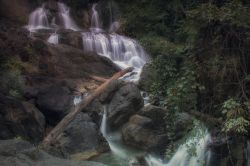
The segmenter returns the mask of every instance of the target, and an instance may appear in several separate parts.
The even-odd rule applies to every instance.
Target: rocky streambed
[[[8,90],[8,86],[1,86],[0,101],[0,165],[6,166],[13,165],[68,165],[101,166],[105,164],[110,166],[141,165],[149,166],[200,165],[205,164],[209,166],[217,164],[222,166],[227,165],[232,161],[244,164],[247,162],[243,150],[246,146],[246,139],[239,140],[222,135],[216,130],[204,127],[199,123],[195,123],[195,118],[186,113],[176,113],[175,117],[170,116],[168,111],[145,99],[141,92],[147,91],[154,80],[154,72],[147,62],[146,54],[136,41],[114,33],[116,28],[112,33],[99,31],[101,27],[96,27],[98,22],[97,13],[91,15],[90,11],[98,12],[94,4],[89,10],[89,17],[93,16],[96,23],[84,29],[67,28],[70,24],[64,25],[57,23],[60,27],[52,27],[45,29],[38,29],[34,32],[29,31],[24,27],[20,17],[14,17],[4,10],[2,10],[0,22],[0,33],[1,57],[10,57],[20,64],[20,80],[22,97],[11,96]],[[101,83],[90,78],[94,75],[104,78],[110,77],[116,72],[129,65],[135,66],[135,71],[116,81],[112,82],[108,88],[75,118],[58,138],[53,146],[42,148],[38,145],[46,135],[68,114],[71,107],[93,92]],[[71,19],[66,6],[61,6],[64,10],[57,10],[57,3],[51,6],[45,5],[42,10],[54,11],[54,16],[61,13],[66,19]],[[28,9],[20,11],[26,18],[31,11],[28,1],[18,2],[19,6]],[[199,153],[195,156],[190,156],[186,151],[191,150],[185,147],[189,146]],[[57,43],[47,40],[55,33],[60,36]],[[10,6],[11,1],[5,1],[1,4],[12,9],[17,5]],[[166,159],[166,150],[171,151]],[[235,153],[233,159],[229,157],[231,153]],[[135,82],[139,77],[139,83]],[[21,16],[17,11],[16,15]]]

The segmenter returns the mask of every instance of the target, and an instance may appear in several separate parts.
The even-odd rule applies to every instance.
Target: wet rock
[[[129,122],[122,127],[122,137],[125,143],[132,146],[142,149],[150,151],[156,152],[161,155],[164,153],[168,144],[177,140],[184,137],[193,127],[193,118],[185,113],[177,113],[176,116],[170,116],[168,111],[156,106],[150,105],[145,107],[135,115],[130,118]]]
[[[106,143],[103,138],[97,125],[94,123],[89,115],[85,113],[80,113],[68,126],[59,138],[56,143],[55,147],[49,147],[52,154],[55,154],[61,157],[68,158],[69,156],[73,156],[73,158],[77,158],[85,156],[86,158],[86,153],[94,153],[98,154],[103,150],[105,150]]]
[[[15,21],[23,24],[24,25],[25,25],[29,16],[30,8],[31,6],[28,0],[24,0],[20,1],[16,0],[2,0],[0,3],[0,15],[5,17],[13,21]]]
[[[139,115],[144,116],[149,118],[154,122],[154,126],[157,128],[161,128],[161,127],[165,128],[166,122],[164,118],[166,115],[167,111],[160,107],[154,106],[152,105],[148,105],[144,107],[143,108],[140,112],[138,112]]]
[[[54,123],[54,125],[67,114],[69,110],[73,103],[73,98],[72,94],[68,88],[63,86],[56,85],[52,85],[42,90],[37,94],[37,98],[36,103],[39,109],[43,112],[46,117],[46,119],[53,125]]]
[[[120,70],[112,61],[105,57],[94,54],[85,54],[82,50],[78,49],[65,45],[59,44],[61,45],[49,45],[48,43],[47,48],[46,48],[40,51],[47,53],[40,63],[40,64],[44,64],[47,65],[47,69],[46,67],[44,71],[47,75],[50,74],[64,78],[86,78],[86,75],[91,75],[106,76],[110,77],[112,75],[116,72]]]
[[[183,138],[188,132],[192,130],[194,126],[193,122],[194,120],[194,118],[186,113],[178,113],[174,116],[176,117],[172,117],[167,115],[165,121],[167,122],[166,125],[166,131],[167,131],[170,138],[173,141]],[[172,118],[175,120],[170,120],[167,118]]]
[[[72,30],[66,30],[62,29],[57,32],[60,36],[59,41],[59,43],[64,44],[71,46],[75,48],[83,49],[82,35],[81,32],[77,32]]]
[[[144,65],[144,66],[142,70],[138,84],[139,88],[142,90],[147,92],[150,91],[151,87],[153,83],[156,79],[156,72],[153,67],[152,64],[148,64]]]
[[[109,121],[111,127],[113,128],[117,128],[119,127],[128,121],[129,117],[133,115],[140,110],[143,106],[143,98],[142,98],[139,90],[134,83],[128,83],[126,84],[121,84],[121,86],[114,94],[108,106],[108,123]]]
[[[139,149],[150,150],[156,149],[160,147],[165,145],[168,140],[167,135],[163,132],[158,131],[160,130],[154,129],[153,121],[150,118],[138,115],[133,115],[135,116],[132,116],[127,124],[123,126],[122,131],[122,137],[124,142],[129,145],[139,148]]]
[[[104,166],[106,165],[100,163],[88,161],[74,161],[57,158],[50,155],[45,152],[37,147],[32,146],[29,142],[21,140],[16,139],[14,140],[4,140],[6,141],[1,140],[0,143],[0,165],[3,166],[13,166],[11,165],[20,166],[71,166]]]
[[[246,149],[247,145],[247,143],[246,138],[241,136],[233,137],[229,137],[224,134],[221,134],[220,132],[213,130],[211,133],[211,140],[208,145],[209,151],[210,149],[211,155],[210,160],[208,166],[218,165],[219,166],[232,166],[236,165],[239,166],[243,166],[247,165],[247,160],[245,152],[244,154],[244,149]]]
[[[31,142],[36,142],[40,141],[43,137],[44,136],[45,124],[45,119],[44,117],[35,106],[30,103],[25,102],[21,102],[15,99],[8,97],[4,96],[0,94],[0,139],[8,139],[16,137],[21,137],[33,141]]]

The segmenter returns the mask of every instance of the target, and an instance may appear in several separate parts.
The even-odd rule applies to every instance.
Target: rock
[[[48,44],[44,49],[35,50],[39,52],[44,55],[38,64],[44,68],[40,68],[42,73],[44,73],[47,75],[52,75],[56,77],[65,78],[80,78],[84,79],[88,75],[94,75],[110,77],[112,75],[116,72],[120,70],[112,61],[105,57],[94,54],[85,54],[82,50],[78,49],[65,45],[61,44],[57,45],[52,45]]]
[[[106,145],[104,139],[99,131],[99,130],[98,126],[94,123],[88,114],[84,113],[80,113],[68,126],[60,137],[59,137],[55,146],[54,149],[50,149],[50,152],[54,153],[55,152],[59,150],[61,154],[57,153],[62,157],[67,158],[70,156],[74,156],[73,158],[78,157],[76,158],[82,157],[86,157],[85,152],[91,153],[95,152],[99,154],[103,147]]]
[[[176,116],[170,116],[168,111],[156,106],[149,105],[140,110],[136,115],[132,116],[127,124],[122,127],[122,137],[125,143],[132,146],[149,151],[157,152],[160,155],[164,153],[168,144],[184,137],[193,127],[193,118],[185,113],[177,113]]]
[[[60,44],[64,44],[74,47],[74,48],[83,49],[83,45],[82,36],[81,32],[77,32],[72,30],[66,30],[62,29],[57,32],[60,36],[59,41]]]
[[[244,148],[246,152],[247,143],[246,138],[241,136],[232,137],[228,137],[225,135],[218,132],[216,134],[212,131],[211,141],[208,145],[211,155],[210,159],[209,164],[208,166],[218,165],[219,166],[225,166],[232,165],[243,166],[247,165],[247,160],[246,155],[244,152]]]
[[[142,90],[148,92],[149,92],[153,83],[156,79],[156,72],[153,67],[152,64],[148,64],[144,65],[144,66],[142,70],[138,84],[138,87]]]
[[[135,116],[132,116],[127,124],[123,126],[122,131],[122,137],[125,144],[129,145],[145,150],[153,150],[157,149],[159,152],[160,148],[164,148],[167,141],[168,141],[167,136],[165,132],[161,132],[154,128],[152,120],[150,118],[138,115],[133,115]]]
[[[3,166],[33,166],[104,166],[106,165],[100,163],[88,161],[74,161],[57,158],[50,155],[45,152],[37,147],[32,146],[29,142],[21,140],[16,139],[14,140],[1,140],[0,143],[0,165]]]
[[[120,84],[121,86],[114,94],[111,100],[108,105],[108,112],[107,116],[109,124],[110,124],[111,128],[117,128],[121,126],[128,121],[129,117],[131,116],[140,110],[143,106],[143,98],[142,98],[139,90],[134,83],[127,83],[125,84]]]
[[[153,122],[155,127],[159,129],[159,127],[161,127],[165,128],[166,124],[166,122],[164,118],[166,115],[167,113],[168,112],[160,107],[155,106],[151,105],[148,105],[144,107],[143,108],[139,113],[138,111],[138,115],[144,116],[150,118]]]
[[[44,117],[35,106],[29,103],[25,102],[21,102],[15,99],[1,95],[0,96],[0,130],[0,139],[8,139],[16,137],[21,137],[32,141],[33,142],[37,142],[41,140],[42,139],[44,135],[45,125],[45,119]]]
[[[13,21],[15,21],[23,24],[24,26],[27,22],[27,18],[29,17],[30,8],[30,4],[28,0],[21,0],[23,1],[15,0],[1,0],[0,3],[0,15],[9,19]]]
[[[193,122],[194,118],[186,113],[182,112],[184,113],[177,113],[173,120],[170,121],[166,119],[167,124],[166,125],[167,131],[173,142],[174,141],[180,139],[185,136],[188,132],[192,130],[194,126]],[[171,119],[171,116],[170,117]]]
[[[37,94],[37,98],[36,103],[38,107],[44,114],[49,122],[55,125],[58,121],[62,119],[68,112],[73,103],[73,96],[69,89],[67,87],[56,85],[52,85],[42,90]]]

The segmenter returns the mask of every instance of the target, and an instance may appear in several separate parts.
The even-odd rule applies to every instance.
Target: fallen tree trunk
[[[108,79],[102,77],[96,76],[89,76],[90,78],[99,82],[102,82],[103,83],[107,81]]]
[[[71,109],[70,113],[65,116],[57,125],[45,138],[42,143],[42,146],[46,147],[47,146],[52,144],[56,141],[57,137],[61,134],[68,125],[77,115],[77,114],[81,112],[81,110],[87,106],[97,97],[105,90],[112,81],[116,80],[124,75],[129,72],[133,71],[133,69],[134,68],[130,67],[115,74],[109,79],[97,88],[91,95],[87,97],[80,103],[76,106],[73,106]]]

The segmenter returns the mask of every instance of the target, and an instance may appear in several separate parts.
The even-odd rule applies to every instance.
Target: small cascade
[[[43,6],[38,8],[30,14],[27,29],[32,32],[36,31],[38,29],[46,29],[50,27],[49,21],[48,18],[48,10],[45,9],[44,5],[41,5]]]
[[[92,9],[91,25],[91,29],[94,30],[98,31],[101,30],[101,25],[98,12],[97,12],[96,8],[97,4],[93,4]]]
[[[58,44],[59,42],[59,36],[56,32],[54,33],[49,37],[47,41],[52,44]]]
[[[60,2],[57,3],[58,10],[56,14],[52,15],[49,9],[46,9],[46,3],[45,3],[40,7],[35,10],[30,14],[29,19],[28,25],[26,27],[31,33],[35,33],[39,30],[46,29],[52,30],[50,31],[55,31],[60,28],[66,29],[70,29],[76,31],[80,31],[80,29],[76,24],[72,18],[70,16],[70,8],[64,4]],[[59,34],[55,32],[56,33],[51,34],[47,40],[49,43],[54,44],[58,44],[60,35]],[[51,18],[52,16],[52,19],[48,19],[49,17]],[[59,25],[56,24],[59,23]]]
[[[210,139],[210,134],[206,131],[204,134],[201,128],[197,131],[195,131],[196,136],[191,136],[184,144],[180,146],[169,162],[165,163],[161,160],[154,157],[150,155],[145,158],[146,161],[149,166],[201,166],[205,164],[205,163],[209,161],[211,153],[210,152],[207,148],[207,144],[209,143]],[[194,148],[196,152],[196,156],[192,156],[188,150],[189,150],[190,146],[195,146]]]
[[[104,112],[100,128],[101,132],[108,143],[111,151],[113,154],[119,157],[124,159],[128,158],[129,155],[126,152],[126,151],[120,142],[121,138],[121,137],[120,133],[108,133],[107,116],[107,106],[104,106]]]
[[[59,14],[62,18],[63,22],[63,28],[66,29],[70,29],[75,31],[79,31],[80,29],[76,24],[72,18],[70,16],[70,8],[64,4],[59,2],[58,3],[59,10]]]
[[[97,4],[92,5],[92,11],[91,26],[90,31],[82,33],[83,47],[85,52],[94,52],[101,56],[104,56],[110,59],[115,63],[122,68],[126,68],[130,66],[135,68],[133,77],[129,77],[130,81],[134,81],[138,80],[142,68],[147,61],[148,60],[147,55],[143,48],[139,44],[139,43],[132,39],[115,33],[110,34],[101,29],[101,23],[98,12],[96,9]],[[119,29],[119,22],[116,21],[112,23],[109,32],[115,32],[118,27]]]

